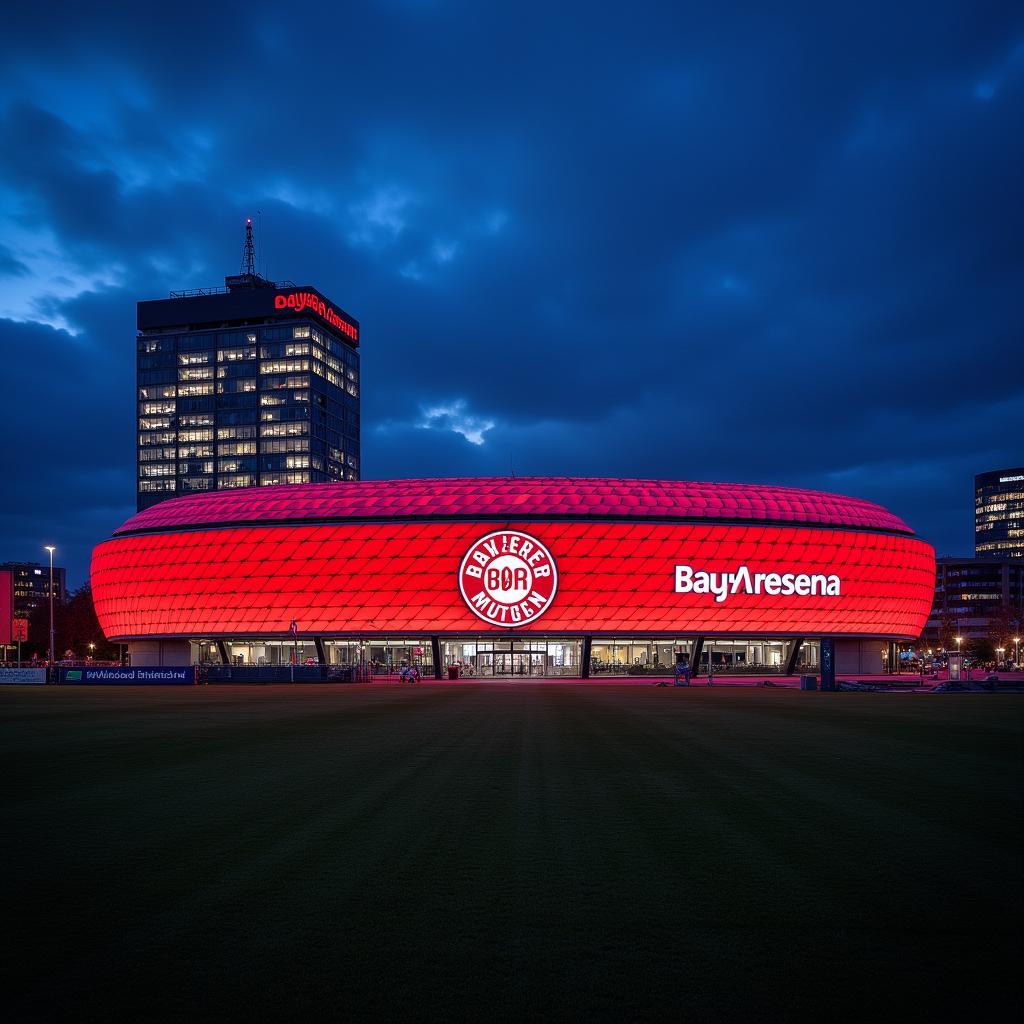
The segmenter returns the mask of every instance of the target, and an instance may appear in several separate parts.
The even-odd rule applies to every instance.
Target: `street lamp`
[[[55,546],[44,546],[49,553],[49,606],[50,618],[49,641],[49,664],[52,671],[54,665],[55,655],[54,605],[53,570],[53,558]]]
[[[998,660],[1000,664],[1003,662],[1003,657],[1002,657],[1005,652],[1005,647],[997,647],[996,651],[999,656]]]
[[[1020,637],[1014,637],[1015,649],[1015,667],[1019,667],[1020,663],[1019,647],[1020,643]]]
[[[96,644],[91,641],[88,645],[90,654],[90,658],[93,657],[94,652]]]

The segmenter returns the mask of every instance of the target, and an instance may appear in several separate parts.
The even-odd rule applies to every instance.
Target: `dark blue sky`
[[[315,285],[363,322],[363,475],[588,474],[776,482],[834,490],[878,500],[904,517],[943,554],[972,550],[972,474],[1024,461],[1024,203],[1024,7],[1007,3],[744,6],[363,2],[355,4],[260,5],[21,5],[6,13],[0,55],[0,340],[3,358],[0,559],[41,557],[51,541],[80,583],[91,548],[134,510],[134,302],[180,288],[215,285],[238,268],[245,214],[264,211],[260,252],[267,274]]]

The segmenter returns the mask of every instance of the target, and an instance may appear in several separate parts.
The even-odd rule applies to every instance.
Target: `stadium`
[[[128,645],[133,665],[367,666],[375,673],[414,663],[426,678],[592,677],[665,673],[684,654],[694,668],[736,673],[817,671],[823,640],[834,644],[835,666],[841,672],[883,672],[894,642],[918,638],[931,605],[935,570],[934,552],[899,518],[876,504],[850,497],[784,487],[671,481],[536,477],[424,479],[286,485],[181,497],[160,503],[132,517],[93,552],[91,579],[99,621],[108,638]]]

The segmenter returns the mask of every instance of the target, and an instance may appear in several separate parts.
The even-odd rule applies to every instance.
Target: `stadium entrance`
[[[442,641],[443,664],[447,667],[457,667],[460,678],[508,678],[579,677],[581,672],[582,641],[577,638],[502,639],[468,637]]]

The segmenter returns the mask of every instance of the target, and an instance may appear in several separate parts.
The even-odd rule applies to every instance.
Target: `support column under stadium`
[[[699,636],[694,638],[690,663],[692,672],[695,676],[698,671],[704,643],[704,636]]]
[[[434,670],[434,678],[439,680],[444,678],[443,667],[441,660],[441,647],[439,635],[432,635],[430,638]]]
[[[796,665],[798,656],[802,646],[803,638],[796,638],[789,642],[783,675],[793,675]]]

